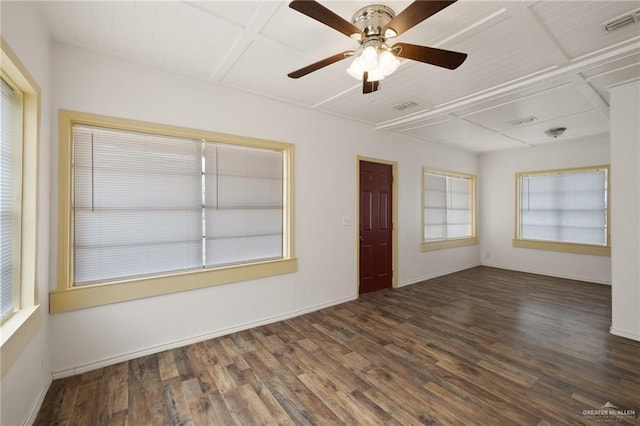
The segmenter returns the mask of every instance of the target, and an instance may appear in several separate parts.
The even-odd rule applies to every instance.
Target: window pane
[[[201,141],[74,125],[74,217],[75,285],[123,278],[202,268]]]
[[[207,143],[205,149],[206,212],[205,217],[206,228],[205,265],[211,267],[271,259],[283,258],[283,155],[281,151],[216,143]]]
[[[424,178],[424,239],[428,241],[468,237],[472,237],[472,221],[473,207],[471,203],[471,180],[467,178],[425,173]]]
[[[13,244],[15,238],[12,234],[14,229],[13,222],[13,177],[16,173],[13,169],[17,164],[12,161],[13,142],[14,138],[13,132],[15,116],[12,99],[13,91],[4,81],[0,80],[1,86],[1,110],[0,177],[0,212],[1,216],[0,223],[0,278],[1,282],[0,307],[0,319],[4,319],[15,310],[13,283]]]
[[[607,174],[606,170],[596,170],[594,171],[568,172],[545,175],[522,176],[520,184],[521,188],[520,193],[520,238],[536,240],[606,245],[607,237]]]

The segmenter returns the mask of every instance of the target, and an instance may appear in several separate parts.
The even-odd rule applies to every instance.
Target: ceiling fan
[[[291,78],[298,78],[349,57],[355,57],[347,72],[356,79],[363,81],[363,93],[372,93],[380,88],[380,80],[394,72],[399,65],[398,57],[422,62],[450,69],[456,69],[465,61],[467,54],[406,43],[396,43],[391,46],[387,45],[387,39],[396,37],[457,1],[444,1],[416,0],[397,15],[391,8],[383,5],[374,5],[363,7],[357,11],[349,22],[314,0],[295,0],[290,3],[289,7],[318,21],[338,31],[359,42],[360,46],[355,50],[344,51],[287,74]]]

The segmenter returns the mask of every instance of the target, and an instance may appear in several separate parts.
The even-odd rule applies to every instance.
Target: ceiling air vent
[[[417,106],[417,103],[416,103],[412,101],[409,101],[393,106],[393,108],[399,111],[407,109],[413,107]]]
[[[640,9],[637,9],[626,14],[613,19],[605,23],[601,24],[601,26],[606,33],[612,32],[630,24],[636,23],[640,22]]]
[[[530,123],[537,120],[538,119],[534,116],[529,116],[523,118],[509,121],[506,123],[513,126],[517,126]]]

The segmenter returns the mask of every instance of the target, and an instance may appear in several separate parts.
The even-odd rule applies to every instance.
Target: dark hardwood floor
[[[401,424],[555,425],[560,424],[600,424],[604,421],[640,424],[629,411],[610,417],[589,410],[597,410],[609,402],[621,409],[640,411],[640,343],[610,335],[610,287],[484,267],[479,267],[402,288],[364,295],[355,301],[291,319],[122,363],[53,382],[37,418],[37,425],[57,425],[268,424]]]

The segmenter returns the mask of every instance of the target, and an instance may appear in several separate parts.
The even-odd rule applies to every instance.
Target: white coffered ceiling
[[[469,1],[461,0],[398,37],[397,41],[426,45],[468,53],[468,60],[454,71],[406,60],[394,74],[381,82],[381,90],[363,96],[360,84],[346,73],[348,58],[297,80],[287,78],[287,73],[339,52],[356,48],[357,43],[336,31],[289,8],[287,2],[267,1],[99,1],[44,2],[40,4],[55,42],[88,49],[161,68],[215,84],[227,86],[369,124],[382,131],[402,132],[424,140],[450,145],[477,152],[552,142],[543,130],[561,126],[569,130],[558,140],[608,133],[608,87],[640,78],[640,22],[607,34],[600,24],[640,8],[640,1]],[[356,10],[374,2],[359,1],[320,1],[325,6],[349,21]],[[411,2],[407,1],[384,1],[398,13]],[[399,111],[393,107],[408,102],[417,104]],[[532,116],[536,119],[524,124],[508,124]]]

